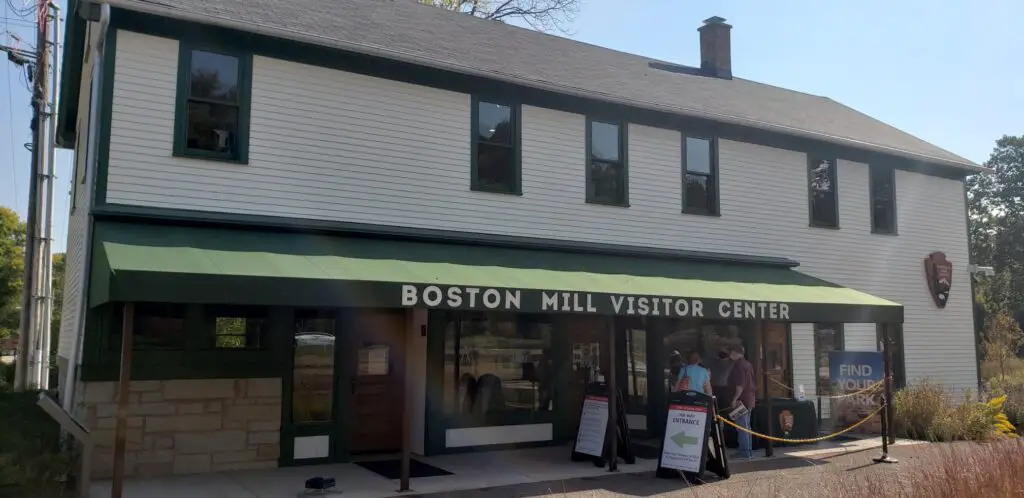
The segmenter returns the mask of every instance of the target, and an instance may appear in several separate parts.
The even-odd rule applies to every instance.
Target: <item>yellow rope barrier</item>
[[[740,426],[728,419],[719,415],[715,415],[717,419],[738,430],[743,431],[760,438],[776,442],[791,443],[814,443],[824,441],[846,433],[865,423],[873,417],[881,412],[885,405],[883,405],[863,419],[839,432],[816,438],[802,439],[789,439],[773,437],[758,433]]]
[[[821,398],[832,399],[840,399],[850,397],[875,391],[884,384],[884,380],[876,383],[861,390],[855,392],[832,396],[820,396]],[[794,391],[793,387],[788,386],[773,378],[768,377],[772,382],[790,391]]]

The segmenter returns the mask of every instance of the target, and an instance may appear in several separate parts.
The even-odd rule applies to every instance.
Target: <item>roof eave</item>
[[[73,148],[75,142],[77,115],[82,73],[86,31],[86,21],[79,13],[80,0],[68,0],[65,23],[66,27],[63,42],[64,49],[63,56],[63,62],[60,69],[60,79],[57,118],[57,129],[55,140],[57,146],[63,148]]]

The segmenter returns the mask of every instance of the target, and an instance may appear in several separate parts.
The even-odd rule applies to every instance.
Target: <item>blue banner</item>
[[[884,360],[882,352],[870,351],[829,351],[829,378],[832,396],[836,396],[863,391],[884,380]],[[832,400],[832,417],[838,430],[854,424],[870,416],[880,406],[882,389],[875,390],[851,396],[846,396]],[[859,427],[861,432],[877,433],[880,429],[880,418],[877,416]]]

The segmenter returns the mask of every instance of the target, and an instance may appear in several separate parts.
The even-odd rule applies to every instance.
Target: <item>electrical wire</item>
[[[12,0],[6,0],[7,8],[17,16],[30,21],[34,16],[36,9],[34,4],[26,3],[27,4],[20,7],[15,5]]]

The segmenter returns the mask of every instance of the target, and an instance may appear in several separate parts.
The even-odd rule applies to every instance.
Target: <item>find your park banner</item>
[[[871,392],[849,396],[843,396],[866,389],[881,381],[884,377],[884,360],[881,352],[869,351],[830,351],[829,356],[829,376],[831,388],[831,396],[842,396],[831,400],[830,408],[835,432],[844,429],[866,418],[881,406],[883,390],[877,389]],[[881,416],[876,414],[873,418],[850,432],[877,434],[881,433]]]

